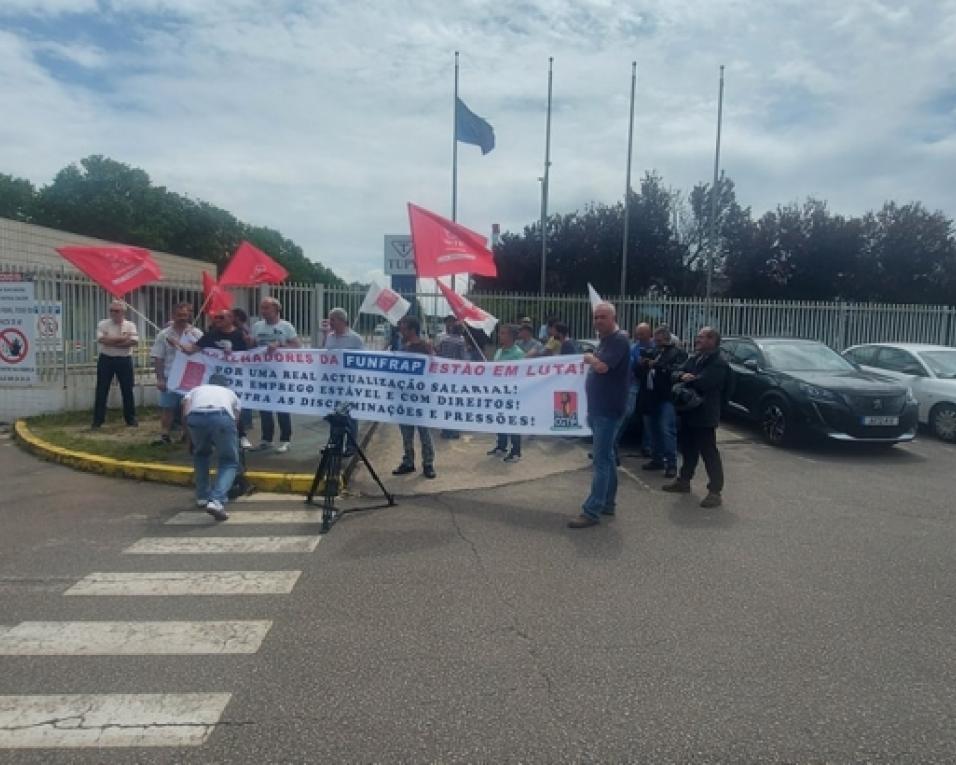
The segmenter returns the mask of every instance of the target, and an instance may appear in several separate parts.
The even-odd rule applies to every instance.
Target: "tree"
[[[0,173],[0,217],[26,222],[30,220],[36,192],[34,186],[29,180]]]

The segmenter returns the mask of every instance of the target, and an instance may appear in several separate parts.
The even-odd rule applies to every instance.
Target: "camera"
[[[338,402],[332,411],[323,418],[331,424],[339,426],[347,426],[350,413],[354,405],[349,402]]]

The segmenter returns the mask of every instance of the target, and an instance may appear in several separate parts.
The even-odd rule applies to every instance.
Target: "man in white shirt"
[[[223,375],[213,374],[208,383],[196,387],[184,396],[182,406],[192,443],[196,490],[196,505],[203,508],[218,521],[225,521],[229,517],[224,508],[228,498],[228,493],[239,468],[239,451],[236,421],[241,409],[237,396],[227,387],[228,381]],[[214,447],[217,453],[217,470],[215,484],[210,489],[209,482],[210,458]]]
[[[124,419],[128,427],[138,427],[136,416],[133,390],[134,378],[132,359],[132,350],[139,342],[138,332],[135,324],[125,318],[126,305],[121,301],[113,301],[109,308],[110,318],[100,321],[97,326],[97,341],[100,350],[97,361],[97,376],[92,429],[99,429],[105,421],[107,400],[113,377],[117,378],[122,395]]]
[[[363,338],[349,326],[349,317],[347,311],[340,307],[335,307],[329,311],[327,320],[322,322],[322,328],[324,336],[322,347],[328,350],[363,350],[365,347]],[[349,458],[355,453],[352,444],[358,442],[358,428],[357,421],[348,415],[347,429],[352,439],[347,442],[343,456]]]
[[[175,306],[172,323],[158,333],[151,350],[156,377],[156,385],[159,392],[159,405],[161,409],[161,434],[158,443],[171,444],[170,431],[175,414],[181,405],[182,396],[174,391],[169,390],[167,384],[168,373],[174,361],[176,352],[181,344],[194,345],[202,336],[203,332],[191,324],[193,306],[190,302],[182,302]]]
[[[294,326],[289,322],[280,318],[281,304],[275,298],[267,297],[260,302],[260,319],[253,324],[251,334],[255,347],[266,346],[270,352],[280,348],[300,348],[301,342]],[[260,411],[260,418],[262,433],[262,439],[255,451],[263,451],[271,448],[275,429],[275,420],[271,411]],[[276,453],[286,453],[291,445],[292,427],[290,414],[281,412],[277,414],[280,434]]]

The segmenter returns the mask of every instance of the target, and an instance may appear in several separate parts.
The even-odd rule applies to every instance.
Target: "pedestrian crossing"
[[[153,692],[148,688],[130,688],[118,693],[0,695],[0,749],[160,747],[193,747],[203,745],[219,723],[233,695],[227,689],[213,688],[205,692]],[[0,657],[162,656],[171,657],[249,655],[258,652],[274,624],[270,619],[99,621],[94,619],[79,621],[24,621],[17,624],[0,624]],[[187,571],[97,571],[83,576],[62,594],[67,598],[89,598],[92,612],[97,598],[174,597],[173,603],[200,596],[283,596],[291,593],[303,572],[279,565],[275,570],[204,570],[198,565]],[[156,556],[156,563],[166,560],[176,569],[180,560],[215,560],[219,554],[267,554],[282,562],[284,556],[314,553],[321,538],[317,535],[221,536],[205,527],[221,527],[202,512],[180,512],[165,521],[168,535],[142,538],[119,552],[121,560],[132,560],[126,556]],[[273,509],[231,509],[230,526],[321,525],[321,511]],[[178,528],[190,536],[174,536]]]

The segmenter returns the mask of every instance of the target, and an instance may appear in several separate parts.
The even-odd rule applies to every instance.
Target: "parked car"
[[[893,379],[911,387],[919,403],[918,416],[921,423],[928,425],[937,437],[950,442],[956,441],[956,348],[945,346],[922,344],[881,343],[853,346],[844,352],[844,357],[866,370]]]
[[[757,337],[729,337],[721,343],[735,373],[735,388],[727,404],[728,408],[758,422],[767,440],[774,445],[785,445],[804,435],[817,435],[836,440],[878,442],[890,444],[912,440],[917,431],[917,402],[910,387],[874,373],[863,371],[824,344],[816,341],[787,338]]]

